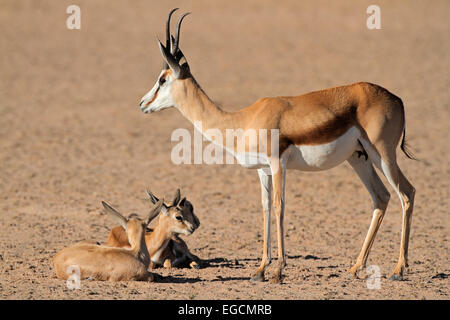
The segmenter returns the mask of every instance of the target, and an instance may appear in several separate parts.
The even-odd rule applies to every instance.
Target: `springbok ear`
[[[177,78],[180,76],[181,72],[181,68],[175,58],[165,46],[158,40],[159,49],[160,49],[162,56],[164,60],[169,66],[172,71],[174,77]]]
[[[149,197],[151,202],[154,204],[156,204],[159,200],[151,191],[147,189],[146,192]],[[166,215],[168,207],[163,203],[161,211]]]
[[[153,204],[156,204],[159,200],[150,190],[146,189],[146,192],[150,199]]]
[[[186,201],[186,197],[184,197],[179,203],[180,206],[183,207],[184,207]]]
[[[160,199],[149,213],[145,219],[144,221],[145,221],[147,225],[155,218],[157,217],[160,212],[162,208],[164,203],[164,199]]]
[[[128,221],[128,219],[126,218],[120,213],[115,209],[108,204],[106,202],[102,201],[102,204],[105,209],[106,212],[111,216],[126,230],[126,226]]]
[[[177,206],[179,204],[181,197],[180,193],[180,189],[177,189],[175,193],[175,194],[174,198],[172,202],[172,206]]]

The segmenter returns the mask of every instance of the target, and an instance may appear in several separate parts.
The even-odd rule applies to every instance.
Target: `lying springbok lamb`
[[[185,198],[181,199],[180,190],[177,189],[175,196],[170,207],[163,203],[162,208],[163,213],[159,218],[157,226],[153,230],[149,228],[145,235],[145,240],[151,259],[151,268],[162,265],[167,268],[174,267],[180,267],[188,264],[193,268],[200,268],[202,263],[200,259],[189,251],[186,243],[179,236],[179,234],[190,235],[198,228],[200,224],[199,219],[195,216],[192,204]],[[118,226],[110,231],[105,245],[115,247],[129,247],[129,243],[122,227]],[[147,193],[152,203],[156,203],[160,200],[147,189]]]
[[[102,203],[107,213],[113,217],[120,224],[124,231],[125,236],[130,245],[129,248],[115,248],[108,246],[96,244],[88,241],[84,241],[63,249],[55,255],[53,262],[57,278],[64,279],[68,279],[67,268],[71,266],[77,266],[80,270],[80,279],[84,279],[89,278],[93,280],[127,281],[131,280],[154,281],[154,275],[147,271],[150,263],[150,257],[145,242],[145,231],[149,223],[158,215],[162,208],[164,201],[159,200],[144,220],[136,216],[130,218],[126,218],[116,210],[103,201]]]

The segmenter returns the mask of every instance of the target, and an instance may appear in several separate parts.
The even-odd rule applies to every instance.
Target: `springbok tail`
[[[409,150],[409,147],[406,141],[406,124],[403,129],[403,135],[400,148],[408,158],[414,160],[418,161],[418,159],[414,157],[413,153]]]

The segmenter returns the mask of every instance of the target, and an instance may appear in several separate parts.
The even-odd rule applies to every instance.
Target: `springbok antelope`
[[[180,190],[177,188],[172,204],[168,206],[163,203],[161,211],[164,213],[160,217],[157,225],[153,230],[148,228],[145,237],[145,241],[151,260],[150,266],[154,267],[162,265],[167,268],[176,267],[180,267],[184,265],[188,265],[193,268],[199,268],[202,263],[200,259],[189,251],[187,244],[179,236],[179,234],[190,235],[199,227],[200,223],[194,212],[192,204],[185,198],[181,199]],[[110,231],[105,245],[115,247],[130,247],[125,231],[121,226],[117,226]],[[147,189],[147,193],[153,205],[160,200]]]
[[[154,275],[147,271],[150,261],[144,237],[146,228],[149,222],[158,215],[163,205],[163,199],[157,203],[144,220],[142,220],[135,216],[128,219],[106,203],[102,202],[106,212],[116,220],[126,232],[127,240],[131,244],[130,248],[115,248],[84,241],[63,249],[55,255],[53,262],[57,278],[66,279],[70,276],[66,273],[67,268],[73,265],[78,266],[80,270],[80,279],[92,278],[94,280],[125,281],[135,280],[150,281],[154,281]]]
[[[357,272],[364,267],[389,201],[390,195],[374,169],[374,165],[383,173],[399,197],[402,205],[402,227],[399,260],[390,279],[397,280],[402,279],[407,263],[407,255],[415,189],[401,172],[396,160],[396,149],[402,136],[400,148],[411,159],[405,145],[405,115],[402,100],[378,85],[362,82],[309,93],[298,96],[283,96],[260,99],[248,107],[236,112],[225,112],[208,97],[193,77],[186,59],[179,48],[180,26],[185,14],[179,20],[175,37],[170,34],[170,18],[175,9],[170,12],[166,26],[166,46],[158,40],[159,48],[164,61],[163,69],[155,85],[140,101],[140,110],[145,113],[151,113],[174,106],[192,123],[202,122],[202,135],[220,145],[207,133],[210,127],[225,133],[226,129],[253,129],[261,136],[259,129],[278,130],[279,136],[277,156],[267,147],[268,151],[257,153],[257,164],[248,164],[242,154],[238,154],[236,149],[230,150],[242,166],[257,169],[261,183],[264,218],[264,237],[262,261],[253,280],[263,281],[265,268],[271,262],[270,243],[270,218],[272,207],[276,216],[278,252],[278,267],[270,282],[280,283],[282,279],[282,270],[286,263],[284,237],[285,174],[287,169],[310,171],[327,170],[347,161],[356,172],[371,195],[374,208],[372,220],[360,253],[350,272],[357,276]],[[261,140],[259,136],[255,141],[246,141],[246,150],[255,150]]]

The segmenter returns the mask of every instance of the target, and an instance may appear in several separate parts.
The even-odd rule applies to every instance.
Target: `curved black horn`
[[[174,8],[169,12],[168,17],[166,23],[166,48],[170,49],[168,50],[170,51],[171,42],[170,37],[170,23],[171,17],[174,12],[180,8]],[[169,65],[165,62],[164,61],[163,67],[164,69],[168,69],[169,67]]]
[[[169,13],[166,24],[166,48],[170,48],[170,23],[171,17],[174,12],[180,8],[173,8]]]
[[[172,54],[175,55],[177,51],[180,37],[180,30],[181,24],[183,20],[186,16],[190,14],[190,12],[183,14],[180,18],[177,25],[175,41],[171,51]]]
[[[181,62],[181,60],[184,56],[184,55],[181,50],[181,49],[178,48],[178,46],[177,46],[177,50],[173,55],[176,61],[181,65],[180,60]],[[171,37],[172,41],[172,47],[174,47],[175,39],[172,35]]]

